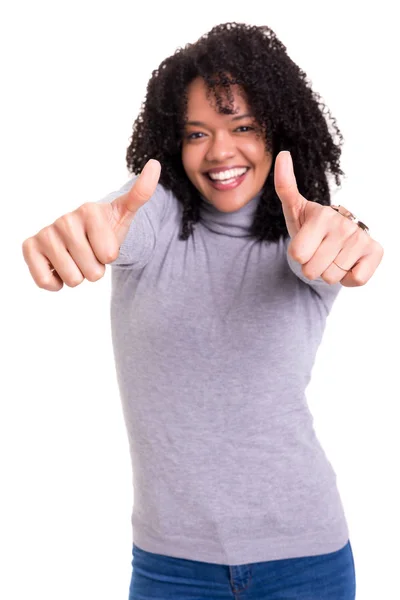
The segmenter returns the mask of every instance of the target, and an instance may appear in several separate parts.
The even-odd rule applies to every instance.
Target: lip
[[[228,191],[237,187],[243,182],[247,175],[250,169],[248,168],[245,173],[235,179],[232,183],[228,184],[223,184],[221,183],[217,180],[213,180],[208,177],[206,173],[205,176],[210,186],[219,191]]]
[[[218,167],[210,169],[204,172],[204,174],[212,173],[216,173],[225,171],[233,169],[248,168],[250,167],[247,165],[231,165],[233,166]]]

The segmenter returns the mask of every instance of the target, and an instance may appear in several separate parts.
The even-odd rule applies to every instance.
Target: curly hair
[[[134,123],[132,136],[126,154],[127,170],[138,175],[150,158],[156,158],[162,167],[159,183],[172,192],[183,206],[180,240],[187,240],[192,233],[194,224],[200,220],[200,193],[186,175],[181,158],[182,142],[188,102],[187,87],[199,75],[216,99],[218,112],[233,115],[231,85],[237,83],[244,92],[251,110],[264,135],[266,150],[272,154],[272,166],[263,186],[260,199],[249,234],[261,241],[276,242],[281,237],[288,238],[281,202],[274,188],[274,167],[276,157],[281,150],[290,150],[299,192],[309,200],[330,206],[330,194],[328,175],[332,175],[338,187],[344,173],[339,166],[343,137],[320,95],[313,91],[306,74],[287,55],[286,48],[268,26],[252,26],[233,22],[219,25],[193,43],[177,49],[174,54],[163,60],[148,82],[146,96],[138,116]],[[230,101],[229,107],[221,101],[221,87]]]

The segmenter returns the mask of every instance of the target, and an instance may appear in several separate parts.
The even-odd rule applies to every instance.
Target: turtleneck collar
[[[211,231],[219,234],[223,234],[232,237],[245,237],[250,235],[250,230],[262,191],[260,191],[255,197],[237,211],[227,213],[219,210],[212,204],[206,200],[204,196],[200,195],[201,199],[200,210],[200,222]]]

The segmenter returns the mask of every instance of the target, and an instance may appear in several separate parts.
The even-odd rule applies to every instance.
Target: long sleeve
[[[326,304],[332,300],[334,287],[320,281],[307,283],[294,274],[288,263],[283,242],[262,244],[248,236],[258,201],[257,197],[236,212],[224,213],[210,203],[202,210],[190,239],[179,239],[183,208],[172,194],[150,261],[141,271],[113,269],[110,318],[116,371],[129,442],[135,500],[131,515],[132,537],[141,548],[164,555],[223,564],[242,564],[333,552],[345,546],[349,533],[336,482],[336,475],[316,435],[306,393],[325,327],[326,307],[317,294],[322,294]],[[232,473],[239,474],[241,483],[232,495]]]
[[[170,194],[161,184],[158,184],[155,192],[148,202],[139,209],[133,219],[127,235],[121,245],[118,258],[110,264],[112,267],[131,268],[142,268],[147,264],[151,257],[156,244],[158,234],[164,218],[169,202],[171,201]],[[111,193],[105,197],[98,201],[98,203],[110,203],[118,197],[128,192],[138,177],[134,176],[118,190]]]

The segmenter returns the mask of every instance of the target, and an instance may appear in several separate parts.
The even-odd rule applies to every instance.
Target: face
[[[265,137],[256,135],[254,118],[245,99],[236,84],[231,87],[234,98],[235,115],[218,113],[214,102],[206,96],[207,88],[202,78],[198,77],[188,87],[188,105],[187,118],[182,145],[182,161],[187,176],[203,197],[222,212],[232,212],[238,210],[252,199],[263,187],[272,165],[272,155],[265,149]]]

